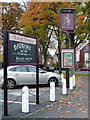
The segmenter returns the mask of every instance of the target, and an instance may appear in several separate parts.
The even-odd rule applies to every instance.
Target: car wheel
[[[57,78],[53,78],[55,77],[51,78],[50,78],[48,82],[49,87],[50,86],[50,82],[53,82],[51,81],[55,82],[55,86],[59,85],[58,84],[58,82]]]
[[[15,81],[11,79],[8,79],[7,84],[7,88],[10,89],[14,88],[15,86]]]

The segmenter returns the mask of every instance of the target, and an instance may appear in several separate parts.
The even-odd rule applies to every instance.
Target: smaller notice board
[[[61,67],[64,68],[73,68],[74,66],[74,49],[61,49]]]
[[[24,65],[28,64],[29,66],[29,64],[33,65],[37,65],[38,59],[37,61],[38,57],[38,51],[37,38],[32,36],[22,34],[13,32],[12,31],[8,31],[8,65],[20,65],[24,64],[22,65],[26,64]]]

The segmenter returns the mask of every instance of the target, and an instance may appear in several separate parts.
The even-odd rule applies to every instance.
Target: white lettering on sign
[[[72,49],[62,49],[62,53],[65,52],[65,53],[74,52],[74,50]]]
[[[19,49],[24,49],[25,51],[29,50],[30,51],[31,50],[31,46],[27,44],[19,43],[13,45],[15,51]]]
[[[27,43],[34,44],[36,44],[36,39],[35,38],[25,37],[27,36],[18,35],[11,33],[9,33],[9,40],[14,41]]]
[[[19,62],[31,62],[32,60],[32,58],[31,57],[27,58],[26,56],[26,58],[22,57],[16,57],[16,63]]]

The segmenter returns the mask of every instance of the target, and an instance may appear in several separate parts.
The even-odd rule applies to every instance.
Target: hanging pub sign
[[[38,38],[27,35],[22,34],[9,31],[8,32],[8,64],[11,65],[15,65],[28,64],[37,65],[37,60],[38,54],[37,56],[38,52],[37,52],[38,50],[37,43],[37,39]]]
[[[64,68],[73,68],[74,66],[74,49],[61,49],[61,67]]]
[[[75,14],[75,10],[77,9],[69,8],[63,8],[62,7],[60,16],[61,18],[61,30],[69,30],[74,31],[76,27],[76,25],[75,20],[76,22]]]

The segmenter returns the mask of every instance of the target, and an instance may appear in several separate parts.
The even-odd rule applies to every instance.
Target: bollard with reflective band
[[[61,74],[61,82],[63,82],[64,76],[65,75]]]
[[[26,86],[25,85],[22,89],[23,94],[22,95],[22,112],[28,113],[29,111],[29,98],[28,87]]]
[[[73,87],[75,87],[75,75],[73,75]]]
[[[50,101],[55,101],[55,82],[50,82]]]
[[[67,94],[66,82],[66,79],[63,79],[62,90],[62,94]]]
[[[73,88],[73,77],[70,77],[69,85],[69,89],[72,90]]]

